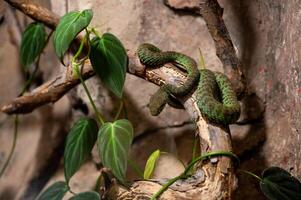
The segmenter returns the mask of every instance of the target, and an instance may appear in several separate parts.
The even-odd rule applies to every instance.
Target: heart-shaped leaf
[[[41,194],[39,196],[37,199],[38,200],[62,200],[64,196],[69,189],[66,183],[61,181],[53,184],[48,188]]]
[[[263,171],[262,177],[262,181],[260,183],[260,187],[265,196],[271,200],[300,200],[301,198],[301,183],[288,172],[278,167],[271,167]]]
[[[127,164],[128,152],[130,148],[133,138],[133,129],[132,125],[129,121],[125,119],[121,119],[116,121],[112,123],[108,122],[103,125],[100,129],[98,135],[97,143],[99,154],[101,158],[103,165],[111,169],[112,172],[115,176],[120,182],[124,182],[125,174],[127,168]]]
[[[91,42],[90,60],[94,70],[98,75],[106,86],[117,96],[121,98],[122,96],[125,79],[127,64],[127,57],[125,49],[122,44],[117,37],[109,33],[105,33],[102,37],[94,37]]]
[[[79,12],[77,11],[72,11],[66,14],[62,17],[61,18],[57,27],[56,28],[54,35],[54,47],[57,55],[61,60],[65,53],[68,49],[71,43],[78,34],[89,25],[91,20],[93,16],[92,10],[91,9],[87,9]]]
[[[87,191],[89,192],[83,192],[76,195],[69,199],[70,200],[100,200],[100,197],[98,193],[91,191]]]
[[[144,179],[149,179],[151,176],[153,172],[156,162],[160,155],[160,150],[157,150],[153,152],[149,157],[146,163],[144,171],[144,176],[143,174]]]
[[[69,180],[80,167],[91,151],[97,139],[97,135],[98,127],[96,121],[92,119],[86,118],[82,118],[75,123],[68,135],[65,149],[64,154],[64,164],[65,176],[67,183]]]
[[[46,44],[46,34],[44,25],[42,23],[32,22],[34,23],[29,24],[25,30],[22,34],[22,38],[20,50],[20,60],[21,64],[24,68],[30,64],[32,64],[42,51],[44,48]]]

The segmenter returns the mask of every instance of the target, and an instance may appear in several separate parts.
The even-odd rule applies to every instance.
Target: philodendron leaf
[[[75,123],[68,135],[64,153],[64,164],[65,176],[67,183],[69,180],[80,167],[91,151],[97,139],[97,135],[98,127],[96,121],[92,119],[86,118],[82,118]]]
[[[21,65],[25,68],[26,67],[30,64],[32,64],[42,51],[46,44],[46,33],[44,25],[41,23],[34,22],[30,24],[29,24],[25,30],[22,34],[22,38],[20,50],[20,61]]]
[[[105,33],[102,37],[94,37],[91,42],[90,60],[94,70],[98,75],[106,86],[117,96],[121,98],[122,96],[125,79],[127,64],[127,57],[125,49],[122,44],[117,37],[109,33]]]
[[[38,196],[37,200],[62,200],[64,196],[69,189],[66,183],[61,181],[53,184],[49,187],[41,194]]]
[[[149,157],[146,163],[144,171],[144,176],[143,174],[144,179],[149,179],[151,176],[155,167],[157,159],[159,158],[160,154],[160,150],[157,150],[153,152]]]
[[[68,200],[100,200],[100,197],[98,193],[91,191],[87,191],[89,192],[84,192],[77,194]]]
[[[301,198],[301,185],[300,181],[299,181],[288,172],[281,168],[277,167],[271,167],[264,170],[264,171],[262,175],[262,180],[260,183],[260,187],[262,191],[268,199],[273,200],[300,200]]]
[[[116,121],[112,123],[108,122],[103,125],[100,129],[98,135],[97,144],[100,157],[102,162],[104,166],[110,168],[115,177],[121,182],[124,182],[125,174],[127,168],[127,164],[128,152],[130,148],[133,138],[133,129],[132,125],[129,121],[125,119],[121,119]]]
[[[93,16],[92,10],[90,9],[86,9],[88,10],[78,11],[72,11],[66,14],[62,17],[61,18],[57,27],[54,34],[54,45],[55,51],[58,57],[61,59],[68,49],[71,43],[76,36],[84,29],[89,25],[91,20]]]

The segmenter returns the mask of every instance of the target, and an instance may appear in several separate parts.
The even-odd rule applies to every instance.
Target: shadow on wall
[[[240,43],[241,59],[243,66],[243,70],[247,80],[247,94],[242,101],[243,103],[243,116],[245,121],[243,126],[248,126],[248,129],[243,138],[233,139],[233,147],[235,153],[245,149],[239,156],[241,160],[241,168],[245,170],[251,171],[256,174],[260,175],[263,170],[268,167],[267,165],[265,156],[261,153],[264,142],[266,138],[266,126],[264,117],[265,107],[263,102],[254,91],[249,84],[254,77],[251,75],[255,73],[254,65],[256,57],[256,44],[258,47],[258,35],[256,32],[257,27],[254,20],[256,15],[251,8],[252,7],[260,6],[258,2],[243,0],[224,0],[236,20],[235,21],[239,23],[234,26],[239,27],[241,34],[239,42]],[[234,194],[233,198],[238,200],[242,199],[251,200],[255,199],[260,200],[266,199],[260,191],[259,185],[258,181],[244,174],[238,174],[238,187]],[[261,86],[265,88],[265,79]]]

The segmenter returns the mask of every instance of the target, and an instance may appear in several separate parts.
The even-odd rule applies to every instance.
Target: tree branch
[[[224,71],[231,81],[234,88],[238,96],[242,96],[245,91],[246,86],[246,82],[245,77],[242,70],[242,66],[241,62],[238,58],[232,42],[229,33],[223,20],[223,10],[218,3],[217,0],[164,0],[165,4],[172,9],[178,11],[188,11],[189,14],[202,16],[213,39],[216,49],[216,53],[219,58],[223,64]]]
[[[231,191],[236,187],[236,180],[231,163],[229,158],[223,157],[212,159],[204,165],[197,166],[195,175],[188,179],[177,182],[162,195],[161,199],[218,199],[230,199]],[[26,113],[44,104],[56,101],[79,83],[79,80],[72,75],[72,66],[68,66],[65,74],[60,76],[55,79],[44,84],[27,95],[17,98],[7,105],[2,107],[2,111],[9,114],[16,113]],[[202,152],[211,151],[231,151],[231,141],[228,127],[220,127],[209,123],[203,119],[196,103],[196,99],[194,94],[186,96],[180,100],[191,117],[197,124],[196,134],[199,134]],[[179,70],[175,70],[173,66],[169,65],[154,69],[145,68],[132,50],[128,50],[129,65],[128,72],[158,85],[161,85],[166,82],[178,84],[183,82],[185,76]],[[162,181],[136,181],[128,190],[118,186],[113,195],[116,199],[139,199],[152,196],[161,187]],[[16,1],[4,0],[14,7],[20,10],[35,20],[45,23],[49,27],[53,29],[57,25],[58,17],[46,9],[32,4],[27,1]],[[84,78],[87,79],[94,75],[92,68],[88,60],[82,69]]]
[[[5,1],[13,7],[19,10],[25,14],[26,15],[32,18],[33,20],[44,23],[47,26],[52,29],[55,29],[59,21],[59,16],[55,14],[49,10],[30,1],[22,0],[3,0]]]

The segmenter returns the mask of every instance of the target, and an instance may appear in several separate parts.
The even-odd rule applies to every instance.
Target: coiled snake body
[[[227,76],[218,72],[213,72],[207,69],[198,70],[196,62],[192,58],[180,53],[171,51],[163,52],[152,44],[144,43],[139,46],[137,52],[139,58],[142,64],[151,67],[158,67],[170,62],[177,64],[175,65],[187,71],[187,79],[182,86],[177,86],[170,84],[166,84],[160,87],[160,88],[150,99],[149,107],[152,115],[158,115],[163,109],[166,104],[167,103],[175,107],[179,107],[173,97],[186,96],[198,83],[196,94],[197,104],[201,112],[209,121],[220,124],[230,124],[236,122],[240,114],[240,106],[237,100],[236,95]]]

